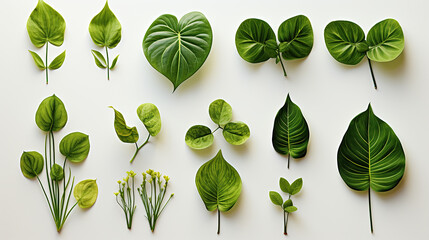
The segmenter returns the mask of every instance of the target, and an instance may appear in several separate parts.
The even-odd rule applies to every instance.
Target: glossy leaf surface
[[[25,152],[21,155],[20,164],[21,171],[23,175],[27,178],[33,178],[37,176],[42,172],[44,165],[44,160],[43,156],[39,153],[34,151],[29,151],[31,152]]]
[[[210,128],[207,127],[203,125],[195,125],[190,128],[187,132],[185,136],[185,141],[188,146],[194,149],[203,149],[208,147],[212,145],[213,143],[214,137],[210,129]]]
[[[107,0],[105,5],[101,12],[96,15],[91,21],[89,27],[89,32],[92,39],[95,44],[101,47],[113,48],[117,46],[121,39],[121,25],[120,23],[114,14],[110,9],[108,5]]]
[[[80,132],[74,132],[65,136],[61,141],[59,147],[61,154],[63,154],[67,159],[68,160],[72,162],[80,162],[84,160],[88,156],[90,148],[89,136]]]
[[[279,51],[281,52],[284,59],[292,60],[293,59],[298,59],[306,57],[310,54],[313,46],[313,31],[311,23],[307,17],[302,15],[299,15],[288,19],[281,24],[278,30],[278,39],[280,43],[279,47]]]
[[[376,24],[372,27],[368,33],[367,40],[369,47],[367,54],[368,58],[374,61],[381,62],[386,62],[391,61],[397,58],[402,52],[404,48],[404,35],[401,27],[397,21],[393,19],[386,19]]]
[[[53,131],[57,131],[63,128],[66,124],[68,119],[66,110],[64,105],[62,101],[55,95],[53,95],[44,99],[37,109],[36,114],[35,120],[38,127],[42,130],[46,132]]]
[[[154,104],[150,103],[146,103],[141,105],[140,105],[137,110],[137,114],[139,118],[143,123],[151,136],[155,136],[160,132],[161,128],[161,119],[160,114],[158,109]]]
[[[97,198],[98,194],[98,187],[96,181],[97,180],[87,179],[89,180],[84,180],[80,182],[76,185],[74,189],[73,194],[80,208],[88,208],[92,206],[95,202]]]
[[[135,143],[139,140],[139,135],[136,127],[132,127],[132,128],[127,126],[124,118],[122,114],[118,111],[112,107],[111,107],[114,111],[115,115],[114,124],[115,131],[118,137],[122,142],[127,143]]]
[[[250,131],[249,127],[244,123],[242,122],[228,122],[223,129],[223,135],[226,141],[234,145],[241,145],[245,143],[250,136]]]
[[[231,121],[232,117],[232,108],[227,102],[222,99],[217,99],[210,104],[209,109],[209,114],[212,121],[222,127],[226,125],[227,123]]]

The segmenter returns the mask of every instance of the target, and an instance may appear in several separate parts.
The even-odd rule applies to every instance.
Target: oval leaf
[[[288,19],[281,24],[278,30],[278,38],[279,42],[283,45],[280,51],[282,54],[283,58],[291,60],[294,59],[298,59],[306,57],[310,54],[313,46],[313,30],[310,22],[307,16],[299,15]]]
[[[247,19],[241,23],[237,31],[235,38],[235,42],[237,50],[239,54],[242,58],[248,62],[253,63],[257,63],[266,61],[271,58],[275,58],[277,54],[274,54],[277,48],[276,36],[269,24],[264,21],[259,19],[251,18],[252,19]]]
[[[58,182],[64,179],[64,173],[63,169],[60,165],[56,164],[54,164],[51,169],[50,174],[51,179],[54,181]]]
[[[285,210],[285,211],[289,213],[290,213],[294,212],[298,210],[297,207],[293,206],[289,206],[283,209]]]
[[[237,201],[241,193],[242,183],[239,173],[223,158],[221,150],[220,149],[215,157],[200,167],[196,175],[195,181],[197,189],[208,211],[212,211],[218,209],[223,212],[230,210]]]
[[[282,206],[284,210],[285,209],[288,207],[293,206],[293,201],[290,199],[289,199],[285,201]]]
[[[44,99],[39,106],[36,112],[35,120],[38,127],[42,130],[46,132],[53,131],[57,131],[61,129],[66,125],[67,121],[67,113],[64,105],[62,101],[55,95],[53,95]]]
[[[183,16],[179,22],[175,16],[167,14],[161,16],[155,20],[146,32],[143,42],[143,51],[149,63],[159,72],[169,79],[174,84],[174,90],[183,82],[193,75],[203,64],[208,56],[211,49],[212,41],[212,29],[206,17],[201,12],[192,12]]]
[[[37,67],[41,70],[45,70],[46,68],[43,61],[40,56],[36,53],[32,51],[28,50],[32,56],[35,63]]]
[[[363,58],[365,56],[365,52],[358,51],[357,46],[359,43],[365,41],[365,35],[361,27],[354,23],[349,21],[334,21],[329,23],[326,27],[324,31],[325,44],[332,57],[343,64],[354,65],[358,64]]]
[[[60,68],[63,64],[65,59],[66,53],[66,51],[64,51],[59,55],[50,63],[49,68],[49,69],[54,70]]]
[[[92,206],[95,202],[97,198],[98,194],[98,187],[96,181],[96,180],[87,179],[89,180],[84,180],[80,182],[75,186],[73,194],[80,208],[88,208]]]
[[[291,194],[289,193],[291,193],[290,189],[290,185],[288,181],[284,178],[281,177],[279,181],[279,183],[280,187],[283,192]]]
[[[370,105],[366,111],[356,116],[351,122],[343,138],[338,150],[337,159],[339,172],[342,178],[349,187],[358,191],[364,191],[370,188],[377,192],[382,192],[387,191],[395,187],[399,182],[404,174],[405,166],[405,155],[403,151],[401,143],[389,125],[380,119],[374,114]]]
[[[303,184],[303,182],[302,178],[298,178],[300,179],[296,179],[290,186],[290,193],[291,195],[295,195],[295,194],[299,193],[302,188]]]
[[[403,32],[401,27],[397,21],[393,19],[387,19],[378,23],[372,27],[368,33],[367,40],[369,45],[369,49],[367,53],[368,58],[375,61],[380,62],[386,62],[391,61],[397,58],[402,52],[404,48],[404,37]]]
[[[29,151],[31,152],[24,152],[21,156],[20,163],[20,167],[23,175],[28,178],[33,178],[37,176],[42,172],[44,165],[44,161],[43,157],[40,153],[33,151]]]
[[[250,130],[248,126],[245,123],[241,122],[228,122],[223,129],[223,135],[226,141],[233,145],[241,145],[245,143],[250,136]]]
[[[195,125],[190,128],[187,132],[185,137],[185,141],[188,146],[194,149],[203,149],[208,147],[212,145],[214,138],[214,137],[210,129],[210,128],[207,127],[203,125]]]
[[[62,139],[59,147],[61,154],[63,154],[67,159],[68,160],[72,162],[80,162],[84,160],[88,156],[90,148],[89,136],[85,134],[79,132],[75,132],[69,134]]]
[[[218,124],[221,128],[222,127],[232,120],[232,109],[230,105],[228,103],[221,99],[217,99],[210,104],[209,109],[209,114],[214,123]]]
[[[289,94],[284,105],[278,112],[275,118],[272,139],[273,146],[276,152],[284,155],[288,154],[294,158],[300,158],[306,155],[309,138],[310,135],[308,126],[306,121],[299,107],[291,101]]]
[[[112,62],[111,66],[110,67],[111,70],[114,69],[117,63],[119,56],[120,55],[117,55]]]
[[[283,200],[280,194],[274,191],[270,191],[269,194],[270,200],[271,200],[273,204],[277,205],[282,206],[283,202]]]
[[[154,104],[150,103],[146,103],[141,105],[140,105],[137,110],[137,114],[139,118],[143,123],[151,136],[155,136],[160,132],[161,128],[161,119],[160,114],[158,109]]]
[[[110,9],[108,5],[107,0],[105,5],[101,12],[96,15],[91,21],[89,27],[89,32],[92,39],[95,44],[101,47],[113,48],[117,46],[121,39],[121,25],[120,23],[114,14]]]
[[[122,142],[127,143],[135,143],[139,140],[139,136],[138,132],[135,126],[131,128],[127,126],[124,118],[122,114],[111,106],[110,106],[114,111],[115,115],[114,124],[115,131],[118,137]]]
[[[64,36],[66,24],[62,16],[55,10],[50,6],[43,1],[44,0],[39,0],[37,5],[31,14],[27,22],[27,30],[31,41],[36,47],[40,47],[44,46],[47,41],[56,46],[59,46],[63,44],[64,40]]]

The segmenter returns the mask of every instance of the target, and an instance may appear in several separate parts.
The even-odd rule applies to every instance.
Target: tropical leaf
[[[306,57],[310,54],[313,46],[313,31],[311,23],[307,17],[303,15],[299,15],[288,19],[281,24],[278,30],[279,50],[281,52],[284,59],[292,60],[293,59],[298,59]]]
[[[404,37],[403,32],[401,27],[397,21],[393,19],[385,19],[372,27],[368,33],[367,40],[369,47],[367,54],[368,58],[374,61],[381,62],[388,62],[393,60],[397,58],[402,52],[404,48]]]

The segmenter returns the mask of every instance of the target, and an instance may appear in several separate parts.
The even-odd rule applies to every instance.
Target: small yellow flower
[[[114,195],[117,196],[118,196],[119,192],[115,192]]]
[[[118,180],[117,183],[120,184],[121,184],[121,180]]]
[[[167,176],[165,175],[162,177],[164,178],[166,182],[167,182],[171,179]]]

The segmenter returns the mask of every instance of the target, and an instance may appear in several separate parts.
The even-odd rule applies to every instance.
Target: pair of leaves
[[[223,135],[226,141],[233,145],[241,145],[245,143],[250,136],[250,129],[245,123],[241,122],[231,122],[232,116],[232,109],[230,105],[225,101],[221,99],[217,99],[210,104],[209,109],[209,114],[212,121],[218,125],[218,128],[223,128]],[[185,136],[185,141],[188,146],[194,149],[203,149],[208,147],[212,145],[214,140],[214,136],[212,130],[206,126],[202,125],[193,125],[187,132]]]
[[[103,54],[96,50],[91,50],[93,56],[96,64],[99,68],[106,69],[109,65],[109,64],[104,57]],[[111,71],[116,66],[119,56],[118,54],[114,59],[112,63],[109,68]]]
[[[162,15],[153,22],[145,34],[142,45],[144,53],[151,66],[170,80],[173,84],[175,90],[182,83],[194,74],[203,64],[207,58],[211,49],[212,43],[212,30],[210,24],[204,15],[199,12],[191,12],[183,16],[179,22],[175,16],[167,14]]]
[[[269,24],[262,20],[253,18],[243,21],[238,28],[235,38],[236,47],[239,54],[245,61],[252,63],[257,63],[264,62],[271,58],[276,58],[276,63],[281,62],[285,77],[287,75],[282,62],[281,57],[288,60],[298,59],[306,57],[310,54],[313,46],[313,32],[311,24],[308,18],[302,15],[299,15],[288,19],[281,24],[278,30],[278,39],[281,44],[277,44],[276,36]]]
[[[63,64],[65,59],[66,53],[66,51],[64,51],[55,58],[49,65],[50,66],[45,65],[44,61],[42,59],[37,53],[30,50],[28,50],[32,56],[34,61],[36,65],[40,70],[44,70],[47,68],[51,70],[54,70],[60,68]]]
[[[80,182],[76,185],[74,189],[73,194],[80,208],[88,208],[92,206],[95,202],[97,198],[98,194],[98,186],[95,179],[93,181],[92,179],[88,179]]]
[[[289,194],[289,195],[289,199],[283,202],[283,199],[279,193],[274,191],[270,191],[269,194],[270,199],[272,203],[276,205],[281,206],[284,211],[289,213],[297,211],[297,207],[293,206],[293,203],[290,197],[291,196],[296,194],[299,193],[302,188],[303,183],[302,178],[297,179],[291,184],[284,178],[280,178],[279,184],[282,191]]]
[[[273,204],[280,206],[285,212],[290,213],[294,212],[298,210],[296,206],[293,205],[293,201],[291,199],[287,199],[284,203],[283,200],[283,199],[279,193],[274,191],[270,191],[269,194],[270,200],[271,200]]]

